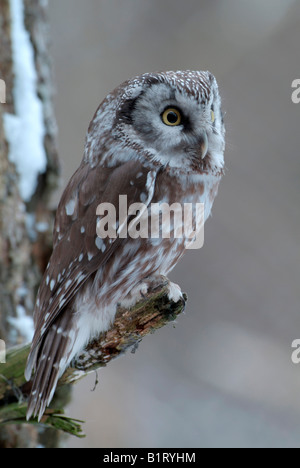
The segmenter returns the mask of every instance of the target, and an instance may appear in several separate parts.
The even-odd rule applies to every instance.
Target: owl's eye
[[[211,110],[211,120],[213,124],[215,121],[215,115],[213,110]]]
[[[162,114],[162,119],[163,123],[169,126],[177,126],[181,124],[182,117],[180,112],[178,109],[174,108],[167,108]]]

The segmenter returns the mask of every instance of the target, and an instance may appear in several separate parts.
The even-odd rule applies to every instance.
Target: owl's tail
[[[25,374],[26,379],[30,380],[33,368],[34,372],[31,391],[28,400],[28,405],[26,417],[27,420],[38,415],[38,421],[40,421],[46,408],[50,403],[53,397],[57,384],[59,378],[62,374],[69,363],[69,357],[71,353],[72,345],[72,341],[69,335],[71,316],[66,310],[55,321],[51,326],[40,344],[35,348],[31,350],[27,363]]]

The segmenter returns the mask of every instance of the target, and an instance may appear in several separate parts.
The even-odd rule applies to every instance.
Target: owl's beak
[[[200,153],[201,159],[204,159],[207,153],[208,149],[208,142],[207,133],[204,131],[203,131],[200,136],[199,141]]]

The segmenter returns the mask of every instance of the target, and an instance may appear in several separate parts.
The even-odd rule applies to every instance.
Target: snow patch
[[[42,104],[37,95],[37,78],[34,60],[34,53],[29,34],[24,25],[24,9],[23,0],[10,0],[11,18],[12,22],[11,27],[11,33],[13,57],[14,85],[13,91],[16,114],[4,114],[4,125],[6,137],[9,145],[9,158],[16,166],[19,176],[19,187],[21,196],[25,202],[30,200],[36,189],[38,175],[46,171],[47,159],[44,144],[45,129]]]
[[[33,337],[34,331],[33,318],[27,315],[26,312],[25,308],[21,305],[17,305],[16,310],[17,317],[8,317],[8,322],[17,330],[20,335],[24,338],[25,342],[31,342]]]

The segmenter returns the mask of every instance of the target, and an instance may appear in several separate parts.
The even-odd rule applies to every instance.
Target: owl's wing
[[[97,224],[97,206],[102,203],[109,203],[116,207],[116,221],[119,222],[119,195],[126,195],[128,206],[135,202],[141,202],[140,194],[146,195],[146,205],[150,205],[154,190],[156,177],[158,170],[147,169],[136,161],[130,161],[116,167],[92,167],[83,162],[71,179],[65,190],[58,207],[54,229],[54,249],[47,268],[44,274],[38,294],[34,314],[35,330],[25,376],[29,380],[36,360],[40,343],[51,326],[87,279],[116,252],[121,239],[119,237],[102,239],[97,236],[96,228]]]

